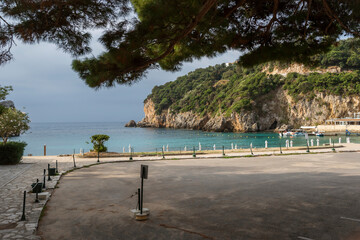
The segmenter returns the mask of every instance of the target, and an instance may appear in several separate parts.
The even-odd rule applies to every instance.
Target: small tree
[[[104,142],[109,140],[110,137],[107,135],[102,134],[99,134],[91,136],[91,143],[93,143],[93,147],[94,151],[99,152],[105,152],[107,151],[107,147],[104,146]]]
[[[29,126],[30,120],[27,114],[15,109],[9,108],[8,108],[4,110],[4,111],[0,116],[0,136],[3,140],[3,142],[5,145],[9,137],[13,136],[17,136],[21,134],[26,132],[30,127]]]

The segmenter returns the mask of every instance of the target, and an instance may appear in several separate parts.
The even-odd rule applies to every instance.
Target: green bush
[[[0,165],[11,164],[15,164],[19,163],[23,155],[24,151],[25,148],[27,144],[24,142],[8,142],[6,143],[0,143]]]
[[[107,135],[102,134],[99,134],[91,136],[91,143],[93,143],[93,150],[97,152],[105,152],[107,151],[107,147],[104,144],[105,142],[109,140],[110,137]]]

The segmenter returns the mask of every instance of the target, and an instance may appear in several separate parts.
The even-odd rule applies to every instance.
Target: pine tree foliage
[[[212,57],[232,49],[247,52],[240,59],[241,65],[250,66],[272,60],[307,62],[312,55],[329,50],[330,46],[341,36],[345,35],[359,37],[360,27],[360,7],[359,0],[184,0],[107,0],[29,0],[25,1],[5,0],[0,3],[0,64],[11,59],[11,48],[16,38],[31,43],[41,41],[53,42],[65,51],[77,56],[89,53],[90,30],[98,28],[105,30],[100,40],[107,50],[101,55],[73,61],[72,67],[90,87],[112,86],[116,84],[130,84],[144,77],[149,69],[160,68],[169,71],[179,70],[182,64],[205,56]]]

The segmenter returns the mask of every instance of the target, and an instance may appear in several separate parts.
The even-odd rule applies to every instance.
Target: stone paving
[[[47,200],[42,200],[38,203],[35,203],[35,194],[31,193],[31,183],[36,182],[37,177],[42,183],[43,175],[43,169],[47,169],[47,165],[50,163],[51,167],[55,167],[55,161],[57,160],[60,173],[73,169],[74,167],[72,156],[63,157],[51,156],[34,156],[32,157],[24,157],[22,163],[15,165],[0,165],[0,231],[0,239],[40,239],[40,237],[35,235],[41,213],[45,205]],[[93,158],[76,158],[76,166],[80,167],[96,163],[97,159]],[[344,148],[338,148],[337,151],[360,151],[360,144],[343,144]],[[61,176],[54,176],[52,181],[46,182],[47,192],[51,193],[60,177]],[[26,221],[20,221],[22,215],[23,195],[24,190],[27,192],[26,203]],[[135,157],[133,161],[161,160],[161,156],[153,157]],[[108,158],[100,160],[101,162],[128,161],[128,158]],[[260,153],[254,148],[254,155],[263,154],[271,154],[278,153],[276,149],[270,149]],[[222,153],[217,154],[197,155],[197,157],[206,158],[222,157]],[[246,152],[236,153],[227,153],[227,156],[232,157],[250,155]],[[288,150],[284,149],[284,153],[305,153],[305,150]],[[168,160],[173,158],[180,159],[192,158],[188,155],[176,156],[167,157]],[[311,150],[311,152],[332,152],[331,148],[323,149]]]

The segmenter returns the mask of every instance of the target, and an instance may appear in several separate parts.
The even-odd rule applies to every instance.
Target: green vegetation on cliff
[[[266,66],[271,71],[275,66],[278,68],[286,68],[288,65],[276,63],[265,64],[256,66],[251,68],[243,68],[234,63],[227,66],[224,64],[213,66],[203,69],[198,69],[183,76],[172,82],[169,82],[161,86],[155,86],[147,99],[152,99],[155,104],[156,113],[159,114],[164,110],[169,109],[174,113],[192,111],[201,115],[208,114],[224,114],[228,116],[233,112],[239,112],[253,109],[258,98],[269,93],[273,90],[283,87],[295,100],[300,96],[311,98],[315,97],[315,92],[322,92],[327,94],[342,95],[347,95],[360,94],[360,50],[360,40],[349,39],[341,42],[328,53],[312,57],[314,65],[324,69],[331,66],[338,66],[347,71],[339,73],[311,73],[307,75],[303,75],[298,73],[291,73],[284,77],[281,75],[273,75],[267,74],[263,71]]]

